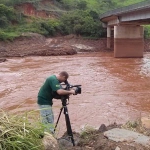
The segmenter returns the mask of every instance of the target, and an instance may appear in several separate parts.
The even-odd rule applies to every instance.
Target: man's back
[[[38,95],[38,104],[43,105],[51,105],[54,103],[52,102],[53,96],[53,92],[55,92],[61,88],[60,85],[60,84],[58,80],[55,75],[51,75],[53,76],[48,77],[43,85],[40,89]]]

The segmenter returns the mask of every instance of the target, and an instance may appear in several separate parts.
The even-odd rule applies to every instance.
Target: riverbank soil
[[[79,51],[97,51],[104,50],[106,46],[106,39],[94,40],[90,40],[84,39],[81,37],[77,37],[73,35],[66,36],[62,37],[46,38],[43,36],[39,34],[33,33],[27,33],[29,34],[24,34],[20,37],[14,40],[13,42],[9,41],[0,41],[0,58],[7,57],[15,57],[34,56],[47,56],[66,55],[71,55],[75,54]]]
[[[60,144],[60,150],[94,150],[149,150],[149,148],[141,145],[139,144],[134,143],[130,143],[126,141],[122,142],[117,142],[110,140],[106,137],[104,136],[104,132],[115,128],[122,128],[122,126],[115,123],[108,126],[106,127],[103,123],[100,127],[99,130],[89,129],[87,129],[80,135],[76,133],[74,133],[74,138],[76,142],[77,140],[77,145],[74,147],[71,146],[71,142],[70,145],[66,144],[66,146]]]

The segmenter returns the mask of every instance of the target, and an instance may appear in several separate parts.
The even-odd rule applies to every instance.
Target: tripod
[[[61,107],[60,112],[55,126],[54,133],[56,129],[61,115],[63,108],[64,110],[65,119],[66,123],[67,133],[72,142],[73,146],[75,146],[75,144],[74,140],[71,126],[68,112],[67,103],[67,98],[69,101],[69,96],[63,96],[61,97],[62,105],[62,109]]]

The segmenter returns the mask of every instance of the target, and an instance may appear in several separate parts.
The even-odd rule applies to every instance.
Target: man
[[[38,95],[38,99],[37,103],[38,103],[40,109],[40,113],[42,118],[42,122],[45,126],[46,129],[47,127],[49,131],[50,128],[50,132],[53,133],[54,131],[54,125],[53,127],[54,121],[54,117],[52,109],[53,102],[52,99],[54,98],[54,94],[55,92],[59,95],[66,95],[75,94],[75,90],[71,90],[69,91],[61,89],[61,87],[60,83],[63,82],[67,81],[67,80],[69,76],[67,72],[66,71],[62,71],[57,75],[53,75],[47,78],[45,82],[41,88],[40,89]]]

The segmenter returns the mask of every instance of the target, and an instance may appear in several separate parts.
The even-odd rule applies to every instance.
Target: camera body
[[[71,88],[75,88],[75,94],[74,95],[81,94],[81,85],[70,85],[67,80],[64,82],[65,84],[61,84],[61,87],[63,90],[68,90],[69,91]],[[55,99],[61,99],[62,97],[61,95],[57,94],[57,92],[55,92],[53,93],[53,98],[55,98]],[[66,98],[69,98],[69,95],[65,95]],[[64,96],[63,96],[64,97]]]

